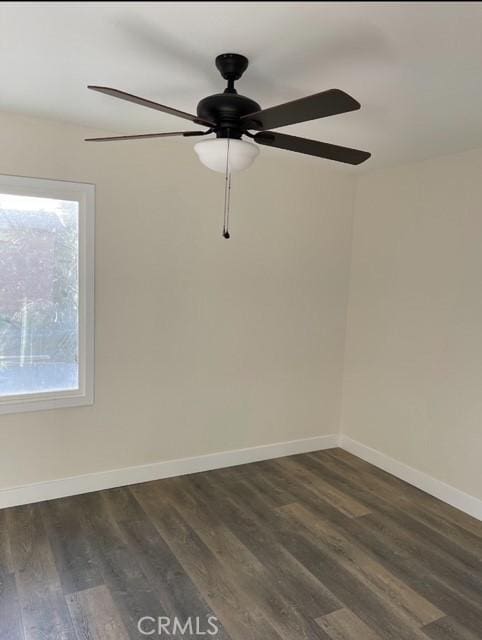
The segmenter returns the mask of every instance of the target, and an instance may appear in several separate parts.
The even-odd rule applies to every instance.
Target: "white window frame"
[[[32,394],[22,394],[0,397],[0,414],[90,405],[94,403],[94,265],[95,247],[94,242],[95,220],[95,188],[93,184],[27,177],[0,175],[0,193],[75,201],[79,202],[79,257],[79,388],[75,390],[40,392]]]

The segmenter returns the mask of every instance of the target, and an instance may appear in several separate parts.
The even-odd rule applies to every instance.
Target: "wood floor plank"
[[[406,620],[398,611],[368,587],[365,581],[341,565],[309,531],[300,532],[301,527],[288,522],[281,516],[265,510],[262,504],[257,504],[256,496],[250,495],[244,509],[253,509],[253,514],[270,526],[271,530],[275,531],[284,547],[325,585],[338,601],[348,606],[368,624],[374,625],[385,640],[422,640],[423,634]],[[198,480],[204,484],[211,482],[209,476],[204,476]],[[218,494],[222,494],[223,488],[218,486]],[[223,513],[228,505],[223,502]]]
[[[448,580],[458,580],[457,584],[472,589],[472,597],[476,598],[482,587],[482,558],[478,553],[476,548],[458,544],[457,540],[451,539],[438,531],[433,530],[415,517],[411,516],[411,509],[397,507],[374,494],[370,496],[366,496],[366,490],[356,485],[348,478],[341,478],[339,474],[323,468],[324,462],[318,460],[313,468],[319,468],[320,475],[327,478],[332,482],[343,483],[347,492],[351,491],[354,496],[362,496],[365,501],[373,505],[373,518],[385,526],[391,526],[402,537],[401,544],[409,555],[420,554],[432,568],[444,573]],[[312,465],[313,456],[307,456],[303,464]]]
[[[270,461],[269,466],[263,475],[262,480],[266,487],[266,491],[270,491],[272,486],[280,484],[288,487],[290,493],[293,497],[292,502],[299,502],[313,509],[324,518],[334,524],[342,528],[348,527],[349,528],[353,521],[358,519],[346,515],[323,498],[313,490],[309,484],[298,482],[285,468],[274,461]]]
[[[228,580],[219,561],[199,537],[182,518],[173,506],[160,501],[154,492],[145,490],[140,493],[136,491],[136,496],[163,537],[166,541],[222,623],[224,627],[233,638],[246,640],[279,639],[279,636],[257,607],[251,607],[236,584]]]
[[[329,455],[330,451],[325,451],[327,455],[311,454],[299,457],[300,463],[318,473],[322,479],[343,487],[346,492],[361,497],[368,502],[373,510],[383,512],[387,505],[391,507],[398,507],[401,512],[409,515],[412,521],[417,521],[432,530],[425,533],[431,537],[434,531],[437,543],[443,546],[448,544],[453,545],[452,550],[456,556],[465,555],[470,566],[482,561],[482,536],[477,535],[448,518],[438,507],[438,501],[429,497],[432,509],[426,508],[427,494],[418,490],[409,499],[401,500],[398,492],[394,492],[393,486],[389,487],[377,480],[373,484],[373,478],[363,471],[360,479],[360,473],[350,466]],[[482,532],[482,522],[479,528],[480,535]]]
[[[340,518],[338,511],[328,509],[321,501],[314,501],[306,487],[293,485],[290,490],[311,508],[318,511],[321,516],[337,526],[372,553],[375,558],[382,561],[391,573],[395,572],[399,577],[438,608],[458,620],[463,619],[472,630],[482,628],[481,610],[472,600],[468,601],[455,585],[447,583],[447,576],[443,566],[439,568],[436,562],[426,562],[423,551],[416,553],[406,542],[403,529],[398,528],[385,529],[383,512],[386,508],[386,503],[370,515],[357,519]],[[283,482],[283,476],[277,473],[277,482]],[[378,520],[376,526],[373,521],[375,516]]]
[[[464,591],[459,592],[454,584],[447,584],[447,576],[443,566],[440,573],[436,563],[430,562],[426,566],[423,551],[414,557],[412,549],[404,543],[404,531],[395,530],[379,535],[380,525],[367,527],[373,514],[357,519],[347,518],[322,500],[315,501],[309,488],[296,483],[286,474],[280,473],[280,468],[268,463],[267,472],[265,478],[268,486],[274,481],[280,484],[285,483],[291,492],[310,507],[318,511],[322,517],[354,536],[361,545],[365,544],[368,550],[379,560],[380,549],[386,556],[381,558],[392,573],[394,568],[401,572],[398,577],[407,581],[410,586],[442,611],[449,613],[457,619],[463,617],[471,629],[482,628],[480,609],[473,600],[464,599]],[[377,539],[376,547],[370,544],[373,539]],[[379,514],[382,525],[384,517]]]
[[[259,492],[262,492],[266,501],[269,506],[274,508],[292,503],[295,499],[284,486],[277,485],[275,484],[271,485],[269,493],[265,491],[266,488],[263,479],[265,474],[261,471],[254,471],[244,478]]]
[[[462,548],[467,552],[472,554],[480,560],[482,557],[482,536],[478,536],[466,529],[448,519],[442,514],[438,512],[429,510],[421,505],[416,504],[412,504],[410,510],[410,516],[423,524],[452,542],[454,544]]]
[[[137,559],[126,543],[118,523],[113,519],[103,492],[85,494],[81,496],[84,525],[90,542],[102,569],[104,583],[108,588],[130,637],[138,639],[139,633],[137,627],[139,619],[146,616],[156,617],[164,615],[162,606],[153,588],[144,574]]]
[[[482,572],[474,573],[472,569],[466,567],[454,556],[440,550],[432,543],[432,537],[421,537],[413,533],[409,527],[404,527],[400,522],[400,514],[388,510],[381,514],[373,513],[363,518],[363,522],[378,530],[396,537],[399,546],[410,556],[420,557],[424,565],[428,567],[434,574],[441,577],[446,583],[454,588],[468,600],[476,605],[480,604],[480,599],[482,592]]]
[[[201,500],[201,509],[196,508],[199,501],[198,493],[195,497],[187,492],[180,490],[169,497],[175,507],[189,522],[201,539],[222,564],[225,574],[231,582],[236,582],[242,590],[245,599],[251,606],[258,607],[281,637],[287,640],[296,637],[317,640],[322,637],[313,619],[303,614],[293,601],[291,594],[287,594],[283,584],[275,581],[275,577],[250,549],[239,540],[234,533],[216,519],[207,500]]]
[[[423,557],[410,555],[400,544],[398,536],[392,532],[381,531],[362,518],[347,523],[344,529],[345,535],[349,536],[369,552],[392,573],[435,605],[439,609],[465,625],[474,632],[478,633],[482,627],[482,608],[468,601],[451,586],[447,585],[433,570],[425,565]]]
[[[309,457],[319,461],[326,465],[333,465],[332,469],[340,474],[346,475],[352,482],[358,480],[358,484],[367,488],[374,496],[378,496],[390,504],[409,509],[414,502],[418,504],[425,494],[419,489],[372,465],[361,459],[354,456],[343,449],[336,448],[325,452],[313,452]]]
[[[298,479],[303,484],[309,484],[310,488],[318,494],[327,502],[346,515],[352,517],[358,517],[370,514],[370,509],[365,505],[348,494],[341,491],[334,486],[320,478],[319,474],[313,472],[299,463],[299,456],[277,459],[277,463],[288,471],[294,479]]]
[[[443,516],[479,537],[482,537],[482,522],[457,509],[396,477],[340,448],[336,448],[327,451],[314,453],[322,458],[323,454],[347,464],[361,473],[364,479],[376,479],[378,483],[378,491],[388,487],[392,489],[392,500],[403,499],[413,501],[433,512]]]
[[[479,640],[482,636],[482,630],[479,634],[474,634],[461,624],[452,618],[448,617],[445,617],[428,625],[423,628],[424,633],[433,640]]]
[[[63,594],[60,578],[57,571],[52,551],[41,518],[41,505],[35,504],[8,510],[7,523],[12,557],[25,640],[77,640],[70,616]]]
[[[320,480],[329,484],[339,487],[345,493],[362,502],[367,506],[372,513],[384,513],[387,508],[393,508],[395,502],[400,509],[408,510],[412,504],[407,498],[406,502],[401,498],[397,501],[393,496],[393,489],[379,486],[377,482],[373,483],[371,478],[366,478],[355,470],[350,467],[328,456],[320,456],[313,453],[299,458],[300,464],[309,469],[315,474],[319,476]]]
[[[28,564],[29,560],[34,556],[33,549],[36,537],[36,530],[40,527],[35,517],[39,510],[35,509],[35,505],[25,505],[6,510],[6,528],[7,528],[10,552],[11,566],[12,570],[18,572],[24,570]]]
[[[332,640],[384,640],[348,609],[341,609],[318,619],[317,622]]]
[[[455,524],[465,530],[482,539],[482,522],[448,504],[441,501],[426,493],[421,491],[416,503],[424,509]]]
[[[23,630],[19,602],[16,588],[15,577],[13,573],[8,573],[0,570],[0,640],[24,640]]]
[[[303,615],[289,597],[285,597],[279,584],[273,582],[265,567],[258,560],[235,536],[230,530],[224,527],[218,527],[211,530],[210,535],[203,535],[204,529],[196,529],[206,543],[221,561],[225,574],[232,582],[236,582],[242,590],[246,601],[251,606],[259,607],[262,613],[283,640],[290,640],[294,637],[304,638],[308,640],[318,640],[323,637],[311,619]]]
[[[290,516],[302,526],[310,529],[327,549],[332,551],[340,564],[357,575],[369,585],[382,599],[386,598],[390,606],[396,606],[399,611],[408,622],[417,627],[423,626],[443,617],[445,614],[388,571],[379,563],[357,546],[352,543],[335,528],[330,526],[329,523],[319,518],[302,505],[295,503],[281,508],[281,512]]]
[[[482,591],[482,556],[477,553],[474,548],[468,549],[464,546],[458,544],[456,540],[448,538],[440,532],[429,527],[423,522],[413,517],[412,514],[400,509],[392,508],[388,512],[392,521],[400,527],[416,540],[430,540],[430,547],[436,552],[437,556],[448,560],[451,566],[455,567],[457,571],[470,573],[478,578],[474,581],[475,587],[478,591]]]
[[[215,483],[220,482],[227,488],[234,493],[247,481],[255,485],[259,483],[261,478],[264,478],[269,471],[269,465],[270,461],[264,461],[258,463],[218,469],[211,471],[203,476],[204,477]],[[270,486],[269,492],[264,492],[264,497],[267,503],[271,507],[275,507],[290,503],[294,501],[294,497],[289,492],[287,486],[274,484]],[[200,477],[197,473],[192,479]]]
[[[397,612],[367,586],[365,582],[339,564],[323,547],[315,537],[305,530],[301,532],[299,527],[280,525],[278,529],[280,538],[285,548],[303,564],[338,597],[341,602],[370,627],[374,629],[384,640],[426,640],[424,635],[419,631],[407,626]]]
[[[7,520],[7,509],[0,510],[0,640],[24,640],[23,631],[15,579],[13,571],[8,533]]]
[[[106,503],[107,508],[110,513],[112,518],[118,523],[141,521],[145,519],[146,515],[138,501],[135,498],[129,487],[121,487],[107,490],[103,493]]]
[[[196,619],[206,622],[210,617],[215,616],[215,612],[208,605],[193,582],[145,513],[144,518],[131,521],[127,520],[121,523],[121,528],[129,545],[129,549],[136,557],[143,572],[156,594],[161,606],[162,614],[173,620],[176,616],[183,625],[189,618]],[[227,633],[219,622],[217,637],[221,640],[229,639]]]
[[[52,550],[65,594],[89,589],[102,584],[103,580],[101,569],[98,563],[83,524],[80,506],[82,501],[77,497],[54,500],[44,503],[41,510],[42,517]]]
[[[208,510],[206,499],[214,505],[218,505],[217,510],[226,526],[233,532],[270,572],[271,579],[277,583],[290,597],[292,601],[306,616],[314,618],[340,608],[342,604],[326,587],[280,545],[275,533],[263,524],[272,512],[269,504],[244,479],[228,491],[220,490],[216,473],[193,477],[191,481],[197,499],[202,501],[204,509]]]
[[[13,569],[11,557],[10,544],[8,534],[7,514],[9,510],[7,509],[0,509],[0,571],[7,573],[13,572]]]
[[[107,587],[102,585],[79,592],[68,594],[66,598],[77,635],[78,640],[129,640],[129,636]]]

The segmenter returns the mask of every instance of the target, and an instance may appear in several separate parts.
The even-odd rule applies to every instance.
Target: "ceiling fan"
[[[252,99],[237,93],[233,83],[239,80],[248,67],[248,60],[245,56],[234,53],[226,53],[217,56],[215,62],[217,68],[227,83],[224,92],[205,97],[197,104],[197,116],[110,87],[89,85],[89,89],[185,119],[208,128],[203,131],[182,131],[106,137],[88,138],[87,142],[104,142],[180,136],[202,136],[214,133],[216,138],[198,142],[194,147],[202,163],[212,169],[226,174],[224,237],[229,237],[226,218],[229,211],[230,173],[245,169],[250,166],[260,151],[255,144],[242,139],[243,135],[250,138],[256,143],[349,164],[357,165],[367,160],[371,154],[364,151],[271,131],[280,127],[356,110],[360,108],[360,103],[346,93],[338,89],[331,89],[303,98],[265,109]]]

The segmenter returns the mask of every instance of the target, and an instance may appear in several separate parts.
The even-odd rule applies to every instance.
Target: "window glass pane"
[[[78,228],[79,206],[78,202],[0,193],[0,397],[21,394],[77,389],[79,385],[78,357],[79,345],[78,308]]]

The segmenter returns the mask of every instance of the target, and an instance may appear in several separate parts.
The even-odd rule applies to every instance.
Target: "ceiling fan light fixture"
[[[214,171],[224,173],[226,172],[226,167],[228,148],[228,138],[215,138],[217,139],[204,140],[199,142],[194,145],[194,149],[202,164]],[[238,139],[229,139],[229,162],[228,171],[232,173],[238,172],[246,169],[252,164],[259,153],[259,149],[257,145],[247,141]]]

